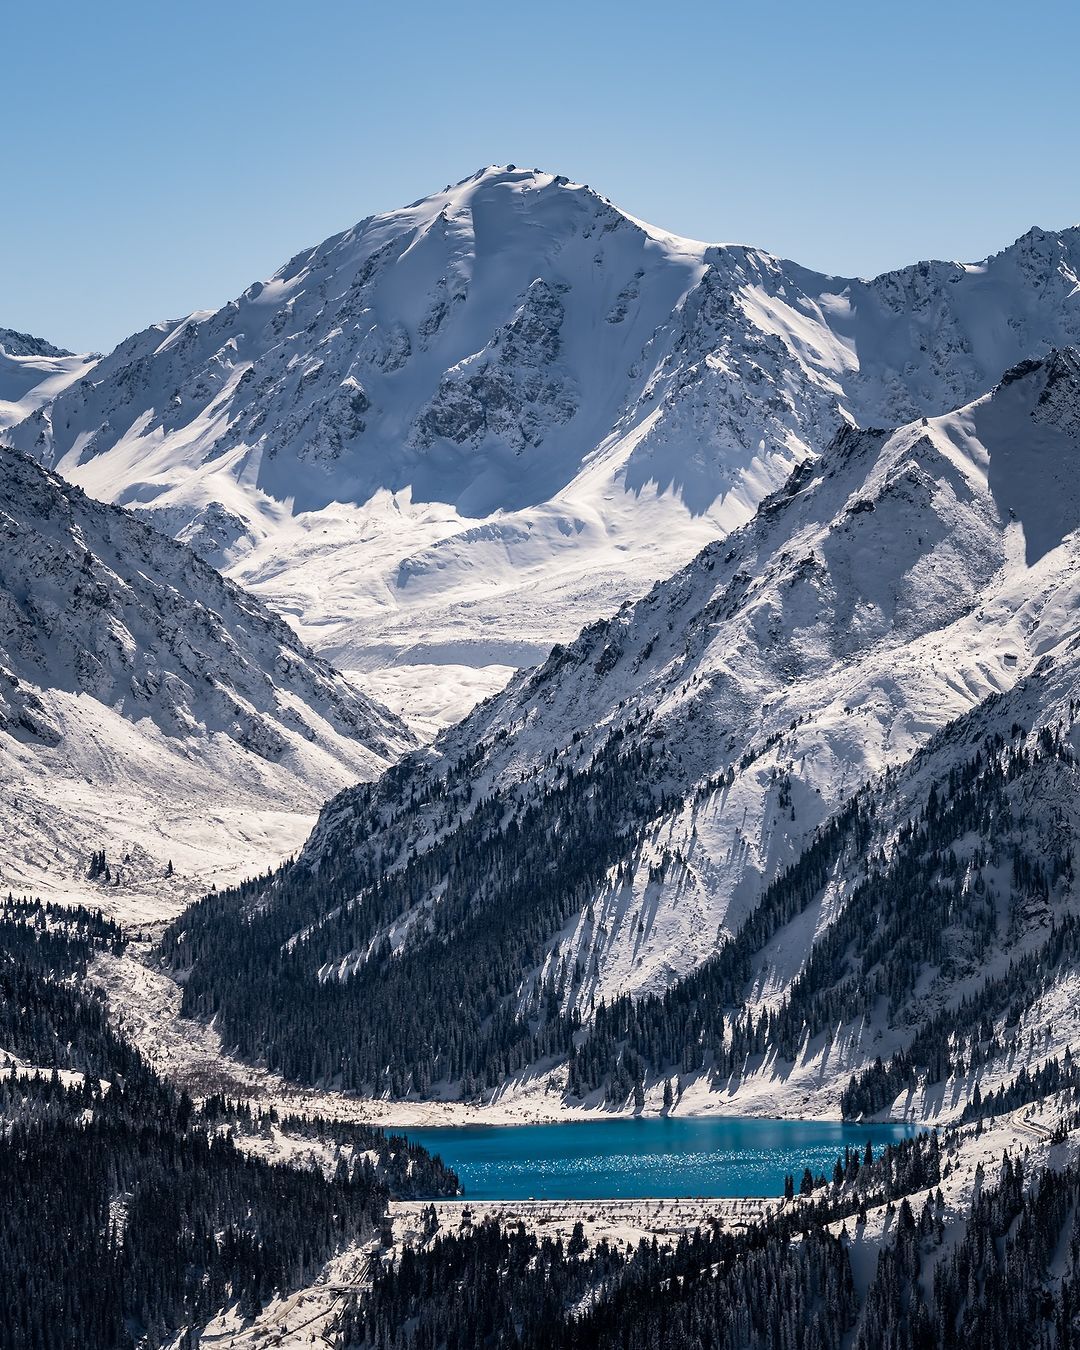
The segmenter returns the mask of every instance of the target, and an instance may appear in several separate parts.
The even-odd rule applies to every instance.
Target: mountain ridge
[[[175,925],[166,950],[185,972],[185,1008],[215,1017],[246,1054],[262,1055],[272,1034],[276,1069],[331,1078],[340,1055],[345,1086],[396,1095],[503,1089],[510,1077],[565,1057],[601,1002],[665,996],[738,934],[776,883],[863,786],[909,762],[946,724],[991,702],[1059,656],[1075,665],[1080,559],[1080,497],[1075,486],[1080,359],[1067,350],[1011,368],[989,394],[954,412],[889,431],[843,427],[821,458],[806,461],[743,529],[706,547],[690,565],[609,620],[597,621],[428,747],[404,759],[377,784],[347,790],[329,803],[299,860],[261,891],[213,900]],[[796,926],[768,983],[793,988],[816,932]],[[364,1051],[310,1040],[334,1025]],[[294,1013],[275,1004],[285,988],[305,993]],[[834,1106],[842,1085],[829,1078],[814,1085]],[[771,1086],[741,1083],[742,1101]],[[846,1078],[857,1057],[834,1057]]]
[[[686,562],[706,542],[745,522],[801,459],[820,452],[842,421],[886,426],[941,413],[983,394],[1004,367],[1080,337],[1080,232],[1034,230],[980,264],[921,263],[868,281],[827,277],[744,245],[702,245],[645,225],[583,186],[553,175],[493,167],[398,211],[372,217],[308,250],[219,310],[152,327],[124,342],[79,382],[6,433],[12,443],[54,465],[94,494],[145,510],[290,618],[310,643],[431,728],[450,720],[520,667]]]
[[[101,504],[16,451],[0,447],[0,754],[10,826],[0,843],[0,870],[5,886],[93,896],[101,890],[88,875],[91,852],[104,851],[128,880],[125,888],[102,898],[154,913],[155,906],[178,908],[185,896],[294,847],[327,788],[378,772],[412,741],[403,725],[303,646],[288,625],[194,554],[122,508]],[[176,861],[176,880],[162,882],[163,868]]]
[[[76,354],[66,349],[58,347],[35,335],[6,328],[0,328],[0,345],[7,355],[17,357],[35,356],[54,357],[69,357]]]

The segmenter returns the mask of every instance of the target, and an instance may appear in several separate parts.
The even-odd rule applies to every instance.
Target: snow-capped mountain
[[[239,894],[196,908],[175,932],[169,955],[192,968],[184,993],[189,1011],[221,1016],[230,1040],[259,1055],[273,1037],[279,1068],[298,1076],[343,1073],[351,1086],[428,1090],[441,1079],[488,1087],[545,1054],[566,1054],[572,1029],[604,1001],[662,991],[699,968],[752,917],[770,884],[812,846],[820,830],[866,782],[911,760],[937,731],[1059,659],[1073,671],[1080,613],[1080,355],[1067,348],[1011,368],[989,394],[947,415],[918,419],[892,432],[842,428],[820,458],[806,460],[745,526],[611,619],[593,624],[427,749],[407,757],[378,783],[348,790],[328,805],[301,859],[265,892],[253,923]],[[777,939],[758,1000],[790,992],[816,935],[837,913],[818,903],[811,917]],[[284,986],[305,991],[295,1010],[280,995]],[[831,1072],[849,1074],[859,1057],[836,1060]],[[370,1049],[369,1057],[342,1049],[341,1037]],[[311,1045],[332,1024],[341,1034]]]
[[[102,849],[124,880],[115,895],[131,912],[156,889],[166,913],[217,878],[234,878],[275,862],[302,839],[313,813],[335,788],[379,773],[411,739],[404,726],[304,647],[287,624],[188,549],[154,530],[144,517],[96,501],[16,451],[0,448],[0,780],[6,827],[0,834],[0,882],[6,890],[75,894],[100,890],[86,881],[92,853]],[[173,880],[162,880],[169,861]]]
[[[36,357],[55,358],[69,357],[74,354],[32,334],[17,331],[12,329],[0,328],[0,345],[7,356],[14,358]]]
[[[132,337],[9,433],[13,442],[101,498],[140,507],[289,617],[320,651],[434,722],[447,720],[510,673],[683,564],[709,541],[744,523],[797,463],[820,451],[843,424],[890,425],[941,414],[984,393],[1006,366],[1080,339],[1080,231],[1032,232],[982,264],[924,263],[867,281],[827,277],[754,249],[681,240],[629,217],[589,188],[543,172],[493,167],[402,210],[374,217],[306,252],[220,310],[156,326]]]
[[[92,367],[98,357],[76,355],[32,335],[0,327],[0,429],[19,423],[49,402]]]

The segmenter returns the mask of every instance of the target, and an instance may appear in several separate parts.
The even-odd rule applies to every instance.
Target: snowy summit
[[[559,176],[507,166],[486,168],[448,189],[329,238],[219,310],[157,325],[128,339],[65,387],[43,386],[9,440],[101,498],[140,509],[290,618],[311,644],[428,729],[452,720],[519,668],[687,561],[709,540],[745,522],[798,462],[821,451],[842,424],[893,425],[968,403],[1016,361],[1080,339],[1080,231],[1033,231],[982,264],[922,263],[868,281],[824,276],[752,248],[685,241],[631,218],[593,190]]]

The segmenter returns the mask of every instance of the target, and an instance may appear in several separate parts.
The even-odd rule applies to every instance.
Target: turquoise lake
[[[831,1176],[833,1164],[846,1145],[863,1149],[869,1140],[876,1154],[887,1143],[911,1136],[915,1128],[903,1124],[878,1125],[704,1116],[700,1117],[638,1118],[516,1126],[478,1126],[405,1129],[408,1138],[440,1156],[459,1173],[467,1198],[490,1200],[782,1196],[785,1174],[794,1174],[797,1184],[805,1167]]]

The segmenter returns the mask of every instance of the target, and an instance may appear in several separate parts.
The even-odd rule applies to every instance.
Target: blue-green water
[[[833,1164],[846,1145],[863,1149],[869,1140],[876,1154],[887,1143],[909,1136],[914,1129],[903,1125],[868,1125],[705,1116],[675,1116],[515,1126],[480,1126],[407,1129],[408,1138],[440,1156],[459,1173],[467,1198],[486,1200],[770,1196],[782,1195],[786,1173],[799,1180],[806,1166],[831,1178]]]

